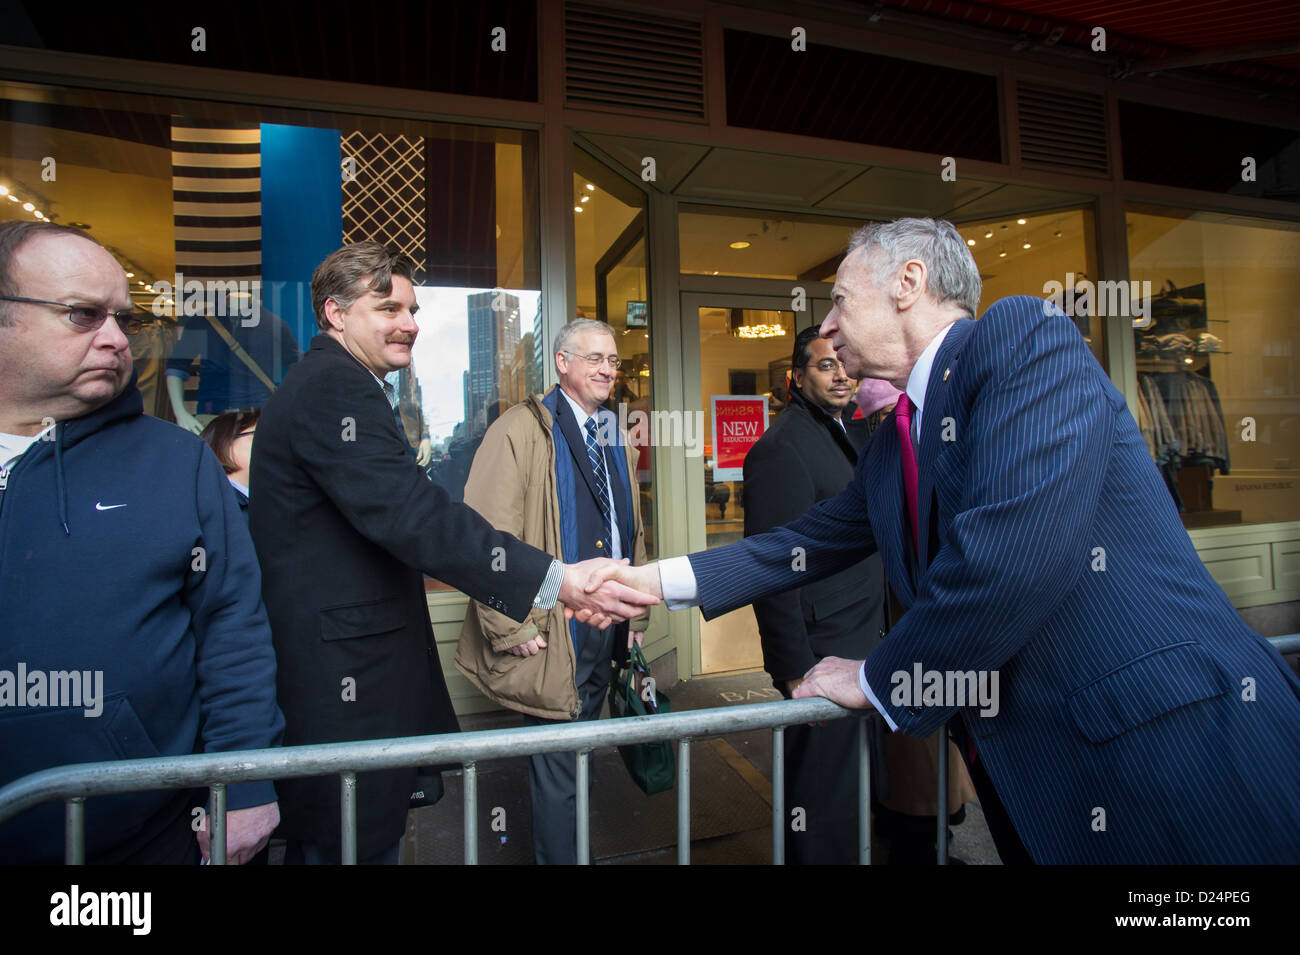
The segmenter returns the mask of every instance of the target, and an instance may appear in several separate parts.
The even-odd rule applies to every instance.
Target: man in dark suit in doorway
[[[802,330],[794,341],[789,406],[749,452],[744,461],[744,513],[746,538],[794,520],[819,501],[837,495],[852,480],[854,464],[869,434],[864,421],[846,429],[853,414],[856,385],[816,326]],[[865,658],[880,640],[884,629],[883,576],[879,555],[873,555],[823,580],[754,602],[766,670],[786,698],[790,698],[806,672],[824,657]],[[784,732],[786,769],[785,806],[803,810],[802,827],[786,826],[786,860],[796,864],[854,864],[857,860],[857,720],[837,720],[822,726],[789,725]]]
[[[313,305],[321,332],[264,407],[252,463],[251,530],[263,572],[265,598],[277,656],[279,697],[286,721],[286,745],[449,732],[458,728],[437,654],[426,602],[423,574],[437,577],[514,620],[524,620],[533,607],[593,610],[598,625],[635,617],[650,600],[625,590],[583,595],[579,582],[586,575],[494,528],[469,508],[451,501],[410,458],[395,415],[396,393],[383,376],[408,365],[416,334],[413,262],[372,241],[338,249],[317,268],[312,281]],[[340,785],[335,777],[283,780],[281,808],[289,861],[327,863],[340,861]],[[407,769],[361,774],[357,780],[357,859],[362,862],[395,864],[417,770]]]

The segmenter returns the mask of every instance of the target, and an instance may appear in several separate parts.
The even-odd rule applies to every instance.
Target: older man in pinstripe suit
[[[1300,861],[1300,682],[1266,640],[1246,626],[1196,554],[1126,405],[1063,312],[1032,297],[1001,299],[975,323],[980,287],[979,272],[957,230],[945,221],[903,219],[856,233],[833,287],[834,307],[821,328],[852,376],[890,379],[906,396],[863,453],[850,487],[784,527],[719,549],[662,562],[658,574],[639,568],[601,571],[660,595],[674,608],[698,603],[710,619],[765,595],[822,578],[878,549],[906,613],[866,662],[826,658],[810,671],[795,696],[825,696],[850,707],[876,707],[892,727],[922,737],[960,713],[957,728],[1004,858],[1045,863],[1251,863]],[[995,674],[1000,698],[991,706],[951,695],[964,679]]]

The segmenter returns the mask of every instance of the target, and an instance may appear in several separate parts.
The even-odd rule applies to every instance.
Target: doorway
[[[800,330],[821,321],[830,310],[829,299],[813,298],[794,303],[790,297],[718,290],[714,292],[683,292],[681,298],[685,407],[699,409],[702,453],[687,457],[687,513],[689,550],[694,551],[725,545],[744,537],[743,454],[785,408],[788,397],[786,373],[790,369],[794,338]],[[746,606],[708,622],[694,609],[693,673],[703,675],[758,669],[763,665],[758,629],[752,607]]]

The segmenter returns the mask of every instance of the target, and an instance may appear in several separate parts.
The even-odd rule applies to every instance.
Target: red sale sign
[[[765,432],[768,419],[767,396],[711,396],[714,458],[713,477],[714,481],[728,481],[743,480],[743,462],[748,451]]]

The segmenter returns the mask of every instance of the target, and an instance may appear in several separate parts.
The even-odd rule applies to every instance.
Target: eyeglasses
[[[255,430],[249,430],[238,433],[235,438],[236,440],[245,436],[251,436],[255,434]]]
[[[843,364],[839,360],[832,358],[825,358],[815,363],[814,367],[824,373],[830,373],[843,368]]]
[[[134,335],[154,321],[150,314],[135,306],[119,311],[111,311],[101,306],[82,304],[70,304],[17,296],[0,296],[0,301],[7,301],[34,304],[41,304],[67,311],[67,318],[74,326],[87,331],[99,329],[111,313],[124,334]]]
[[[622,364],[622,360],[615,355],[603,356],[598,354],[586,355],[578,355],[572,352],[566,350],[562,350],[563,353],[568,355],[573,358],[579,358],[585,362],[589,367],[596,367],[608,363],[613,369],[617,370]]]

